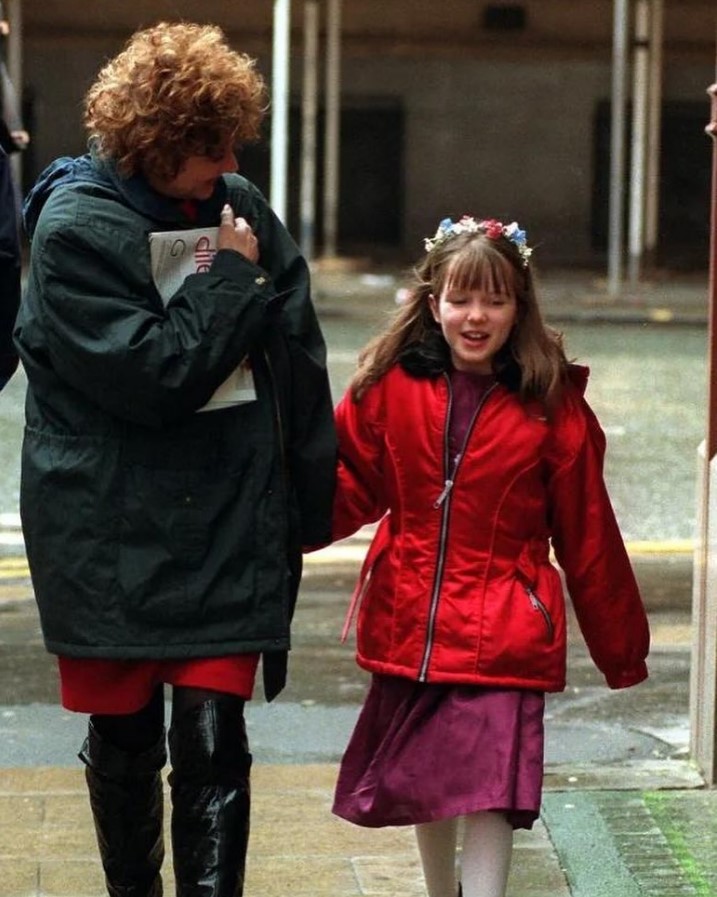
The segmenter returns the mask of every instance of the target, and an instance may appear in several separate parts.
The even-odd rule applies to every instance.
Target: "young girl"
[[[371,688],[340,767],[334,813],[362,826],[415,825],[429,897],[454,897],[460,892],[456,874],[457,820],[464,819],[460,877],[463,897],[501,897],[505,894],[514,828],[530,828],[539,813],[542,786],[544,693],[565,687],[566,611],[560,576],[548,557],[551,545],[563,571],[580,626],[594,661],[612,688],[628,687],[645,679],[649,637],[646,616],[603,480],[604,434],[583,396],[588,370],[568,363],[558,336],[545,327],[536,301],[525,234],[517,225],[466,217],[442,221],[417,269],[417,281],[390,327],[364,349],[351,387],[337,408],[340,454],[333,536],[341,539],[368,523],[381,520],[354,596],[358,607],[357,662],[373,674]]]

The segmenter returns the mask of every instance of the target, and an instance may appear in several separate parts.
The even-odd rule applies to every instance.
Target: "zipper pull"
[[[451,477],[446,480],[443,490],[436,501],[434,503],[434,508],[438,509],[445,502],[454,484],[454,480],[462,454],[460,451],[454,458]]]
[[[433,508],[438,509],[444,503],[448,496],[453,486],[454,482],[452,479],[446,479],[444,487],[441,493],[437,499],[434,503]]]

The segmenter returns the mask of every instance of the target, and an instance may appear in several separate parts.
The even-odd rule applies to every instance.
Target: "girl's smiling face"
[[[440,326],[444,337],[449,346],[453,365],[457,370],[479,374],[490,374],[493,370],[493,359],[507,341],[517,318],[517,300],[513,294],[487,284],[478,288],[458,288],[451,285],[450,278],[437,298],[432,294],[429,299],[433,317]]]

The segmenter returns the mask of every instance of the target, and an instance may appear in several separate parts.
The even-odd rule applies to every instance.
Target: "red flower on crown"
[[[481,227],[490,239],[497,239],[503,236],[503,224],[499,221],[495,219],[490,219],[480,222]]]

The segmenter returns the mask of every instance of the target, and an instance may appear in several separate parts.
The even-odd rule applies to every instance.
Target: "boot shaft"
[[[172,770],[169,777],[172,803],[172,840],[177,897],[242,897],[250,824],[250,772],[252,759],[248,747],[242,702],[221,699],[204,702],[181,716],[172,725],[168,736]]]
[[[86,766],[85,774],[101,860],[110,897],[162,897],[161,869],[164,857],[163,820],[163,786],[160,772],[166,760],[165,736],[147,752],[137,755],[122,751],[102,738],[90,722],[88,735],[78,756]]]

